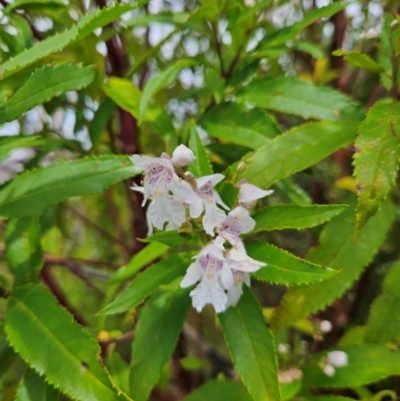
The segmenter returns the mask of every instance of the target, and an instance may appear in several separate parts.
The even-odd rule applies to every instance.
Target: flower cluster
[[[324,374],[329,377],[330,377],[334,376],[336,372],[335,368],[347,366],[348,364],[348,356],[344,351],[340,351],[339,350],[335,351],[332,351],[327,353],[326,360],[324,360],[322,369],[323,369]]]
[[[144,170],[143,187],[136,186],[131,188],[144,194],[143,206],[149,198],[151,202],[147,210],[147,218],[149,226],[149,235],[153,233],[153,228],[170,230],[180,228],[187,218],[186,209],[191,218],[198,218],[203,212],[202,225],[205,232],[213,238],[195,257],[181,283],[181,287],[187,287],[198,283],[196,287],[190,294],[195,308],[200,312],[206,304],[212,304],[218,314],[231,305],[235,305],[241,296],[243,283],[250,285],[249,273],[254,272],[267,265],[248,256],[240,236],[254,229],[255,221],[250,216],[249,212],[258,199],[270,195],[273,191],[266,191],[249,184],[245,179],[236,184],[239,188],[238,206],[230,211],[214,188],[225,177],[221,174],[217,174],[196,178],[190,172],[183,172],[182,168],[191,164],[195,159],[193,152],[184,145],[180,145],[174,151],[171,159],[165,152],[158,158],[135,155],[131,158],[134,164]]]

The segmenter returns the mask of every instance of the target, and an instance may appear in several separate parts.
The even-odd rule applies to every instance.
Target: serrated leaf
[[[189,141],[189,147],[194,153],[196,158],[192,164],[187,168],[195,177],[200,178],[200,177],[213,174],[213,171],[208,157],[204,146],[201,140],[196,127],[192,127],[191,129]]]
[[[354,156],[354,174],[356,179],[358,198],[358,203],[356,211],[357,219],[357,231],[361,228],[369,218],[375,214],[381,203],[387,196],[394,183],[399,165],[400,146],[400,104],[391,102],[387,100],[382,100],[377,102],[372,106],[367,115],[365,120],[360,125],[355,145],[357,151]]]
[[[231,307],[225,312],[218,315],[221,323],[227,345],[234,363],[237,372],[251,395],[255,401],[271,401],[280,400],[280,396],[277,371],[277,366],[274,341],[272,336],[266,324],[260,307],[254,298],[250,290],[246,287],[242,296],[236,307]]]
[[[324,374],[318,363],[327,353],[321,353],[313,356],[309,364],[305,365],[303,381],[304,385],[312,387],[343,388],[372,383],[387,377],[395,375],[400,375],[400,351],[396,351],[388,349],[381,345],[360,345],[345,347],[339,349],[348,355],[348,362],[347,366],[339,367],[335,368],[335,374],[331,377]]]
[[[175,81],[179,74],[182,69],[193,63],[193,60],[187,59],[182,59],[177,61],[171,65],[154,77],[148,80],[145,85],[143,91],[140,101],[139,110],[139,125],[142,121],[148,104],[152,97],[160,90],[170,85]]]
[[[244,172],[240,174],[240,178],[245,178],[251,183],[262,188],[267,188],[274,183],[295,173],[303,170],[313,165],[338,149],[351,143],[354,139],[358,124],[349,122],[319,122],[301,125],[290,130],[271,141],[266,146],[243,158],[247,166]]]
[[[98,109],[97,109],[91,122],[89,128],[89,136],[93,146],[96,146],[100,139],[102,134],[108,123],[112,115],[116,108],[115,103],[107,96],[100,104]]]
[[[118,352],[114,349],[108,354],[105,360],[105,364],[116,386],[128,394],[129,392],[129,367],[127,363],[122,358]]]
[[[331,53],[335,56],[343,56],[344,59],[355,68],[361,68],[367,71],[374,73],[378,73],[382,71],[382,67],[368,56],[368,55],[360,52],[356,50],[349,51],[347,52],[342,49],[338,49]]]
[[[61,0],[14,0],[12,3],[8,4],[4,11],[5,14],[9,14],[12,10],[19,9],[24,9],[51,8],[65,8],[66,4]]]
[[[383,293],[376,298],[370,308],[364,339],[366,342],[377,343],[385,343],[396,338],[400,335],[400,317],[398,312],[400,303],[400,289],[399,285],[400,275],[400,262],[396,262],[390,269],[385,278],[383,284]]]
[[[269,109],[275,111],[296,115],[307,119],[330,120],[361,120],[363,116],[360,106],[354,101],[345,95],[328,87],[317,86],[311,83],[292,77],[280,77],[276,78],[267,78],[254,80],[237,93],[236,97],[238,102],[249,103],[258,107]]]
[[[288,177],[275,183],[272,187],[276,194],[278,194],[283,200],[298,205],[304,206],[311,205],[312,201],[309,194],[302,188],[294,182],[292,178]]]
[[[220,380],[216,381],[208,381],[197,389],[181,400],[184,401],[223,401],[227,400],[232,401],[253,401],[246,388],[241,383],[230,381],[225,380],[221,381]]]
[[[142,242],[149,243],[155,243],[163,244],[169,247],[176,247],[184,244],[190,240],[190,236],[188,234],[182,233],[176,230],[172,230],[170,231],[163,231],[153,234],[148,237],[141,239]]]
[[[72,316],[64,309],[57,304],[55,299],[40,285],[28,284],[17,289],[8,300],[8,304],[5,319],[5,329],[10,343],[15,349],[32,368],[41,375],[45,375],[48,382],[75,399],[82,401],[115,401],[123,399],[113,389],[106,371],[102,369],[98,356],[100,352],[100,347],[93,337],[81,327],[73,321]],[[43,343],[46,347],[46,352],[43,352]]]
[[[260,43],[265,47],[274,47],[284,45],[289,41],[295,38],[302,30],[316,21],[321,18],[329,17],[335,14],[346,7],[347,4],[343,2],[335,2],[323,7],[317,8],[306,13],[301,20],[288,27],[285,27],[276,31],[271,34],[266,36]]]
[[[13,96],[0,106],[0,123],[12,121],[21,116],[24,112],[28,111],[37,105],[44,103],[56,96],[69,91],[82,89],[94,81],[96,77],[96,69],[90,66],[84,67],[66,64],[62,65],[43,66],[34,72],[25,83]]]
[[[162,261],[152,265],[136,277],[128,287],[121,293],[117,299],[112,302],[98,313],[106,315],[112,314],[121,313],[138,304],[144,300],[149,295],[157,289],[161,284],[168,284],[176,278],[185,274],[185,272],[190,263],[190,259],[193,253],[187,252],[172,256]]]
[[[211,136],[233,143],[255,149],[262,147],[281,132],[276,122],[272,116],[257,108],[248,109],[245,105],[230,102],[228,103],[222,103],[203,114],[198,122],[207,132]]]
[[[97,9],[94,13],[88,14],[81,18],[77,24],[61,33],[48,38],[38,43],[4,63],[0,68],[0,77],[5,77],[17,72],[22,69],[27,67],[49,55],[60,51],[69,44],[83,38],[98,28],[107,25],[119,17],[126,12],[138,7],[143,2],[139,2],[134,5],[120,4],[110,7],[101,9]]]
[[[40,214],[49,207],[69,197],[98,193],[103,191],[110,186],[122,180],[140,173],[141,169],[135,167],[127,156],[101,156],[103,157],[90,158],[54,164],[31,171],[26,171],[15,178],[0,192],[0,216],[11,218],[20,216]]]
[[[15,278],[16,284],[20,284],[22,279],[30,273],[38,271],[43,266],[43,258],[41,246],[41,236],[39,220],[38,216],[26,216],[9,220],[6,231],[5,248],[5,257],[9,267]],[[33,278],[32,274],[29,278]]]
[[[29,368],[25,374],[23,379],[18,388],[16,396],[14,401],[59,401],[59,394],[57,390],[47,384],[44,378],[40,376],[33,370]]]
[[[327,267],[323,267],[300,258],[293,255],[268,243],[252,242],[245,246],[250,257],[268,264],[256,272],[253,276],[257,279],[277,284],[281,284],[289,286],[303,284],[330,278],[336,275],[338,272]]]
[[[303,229],[317,226],[326,222],[344,211],[349,206],[345,205],[313,205],[305,206],[280,204],[272,206],[260,211],[253,216],[252,216],[256,222],[256,226],[253,232],[289,229]]]
[[[30,136],[22,136],[0,137],[0,162],[9,156],[10,152],[18,148],[23,147],[27,147],[38,146],[42,143],[42,139],[37,136],[32,135]]]
[[[270,323],[274,330],[278,330],[311,314],[323,309],[346,291],[360,275],[365,267],[369,264],[385,238],[394,218],[393,209],[389,203],[385,203],[381,210],[373,217],[367,223],[362,229],[358,238],[354,238],[355,221],[354,208],[351,207],[326,225],[320,237],[320,245],[309,253],[307,259],[314,263],[327,266],[339,271],[336,276],[323,282],[290,288],[284,296],[280,304],[275,310]]]
[[[180,289],[176,291],[160,291],[154,294],[148,301],[141,312],[136,328],[132,349],[132,355],[130,377],[131,396],[136,401],[145,401],[156,383],[159,376],[164,366],[172,355],[185,319],[190,303],[189,290],[184,290]]]
[[[127,265],[122,267],[116,272],[111,276],[110,281],[111,283],[124,281],[130,278],[143,267],[148,264],[155,259],[163,255],[167,250],[170,247],[161,243],[155,242],[151,243],[134,255]]]

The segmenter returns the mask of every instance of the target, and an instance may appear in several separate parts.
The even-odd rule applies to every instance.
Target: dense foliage
[[[400,393],[400,262],[400,198],[396,181],[400,149],[400,19],[397,1],[380,1],[194,0],[113,1],[101,0],[0,0],[0,399],[21,401],[60,400],[100,401],[127,400],[242,401],[396,399]]]

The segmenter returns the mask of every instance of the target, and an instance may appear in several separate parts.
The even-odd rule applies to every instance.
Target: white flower
[[[275,191],[271,190],[263,190],[253,185],[248,183],[245,179],[242,179],[237,185],[240,187],[238,200],[240,205],[247,209],[251,208],[257,200],[270,195]]]
[[[331,331],[333,327],[331,322],[327,320],[324,320],[320,322],[320,329],[323,333],[327,333]]]
[[[217,184],[225,177],[221,174],[214,174],[212,175],[202,177],[196,180],[197,184],[197,188],[196,193],[201,201],[201,208],[205,208],[205,213],[202,220],[203,227],[206,233],[214,237],[214,228],[218,226],[226,217],[226,213],[217,206],[217,203],[227,210],[230,208],[222,201],[220,195],[212,188]],[[198,207],[198,204],[193,203],[190,208]]]
[[[173,151],[172,158],[172,163],[177,166],[181,167],[190,165],[195,159],[195,156],[193,152],[189,148],[182,144],[181,144]]]
[[[34,157],[36,153],[34,149],[30,148],[20,148],[12,151],[6,159],[0,162],[0,185],[8,181],[18,173],[24,171],[24,164]]]
[[[279,344],[278,345],[278,352],[283,353],[281,354],[285,354],[289,352],[289,346],[290,345],[281,343]]]
[[[237,270],[232,270],[233,276],[233,285],[227,289],[227,299],[228,297],[227,307],[231,306],[235,306],[243,292],[242,288],[243,282],[250,288],[250,278],[249,273]]]
[[[335,372],[335,371],[334,367],[329,364],[326,364],[323,369],[324,374],[329,377],[330,377],[334,376]]]
[[[233,276],[231,271],[225,262],[222,250],[213,243],[210,243],[201,250],[199,254],[195,258],[196,260],[189,267],[183,279],[179,285],[184,288],[194,284],[198,281],[200,282],[195,289],[191,291],[192,302],[197,311],[200,312],[206,304],[212,304],[217,313],[224,311],[227,307],[228,297],[225,293],[224,289],[231,288],[234,284]]]
[[[347,365],[348,363],[348,356],[345,352],[341,351],[332,351],[327,353],[328,364],[329,364],[335,367],[342,367]]]
[[[240,240],[236,245],[229,250],[226,255],[226,261],[231,269],[246,272],[254,272],[260,269],[261,267],[266,266],[266,263],[258,261],[248,256],[243,244]]]

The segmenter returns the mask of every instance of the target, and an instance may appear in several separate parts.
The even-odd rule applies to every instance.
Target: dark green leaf
[[[26,147],[37,146],[41,144],[42,140],[36,136],[22,136],[0,137],[0,161],[1,161],[9,156],[10,152],[18,148],[22,147]]]
[[[184,275],[187,268],[190,264],[190,258],[193,254],[188,252],[172,256],[172,257],[157,263],[151,266],[135,278],[125,291],[121,293],[119,297],[104,308],[98,313],[107,315],[110,314],[114,314],[123,312],[143,301],[146,297],[156,290],[160,285],[169,283],[178,277]]]
[[[45,375],[48,382],[75,399],[82,401],[115,401],[123,399],[113,389],[106,371],[102,369],[98,356],[100,352],[100,347],[93,337],[81,327],[73,321],[72,316],[64,309],[57,304],[55,300],[42,286],[30,284],[18,288],[8,300],[5,322],[5,327],[9,342],[30,366],[41,375]],[[47,352],[42,352],[44,343]]]
[[[371,216],[375,214],[381,203],[387,196],[395,180],[399,163],[400,149],[400,104],[391,102],[386,100],[382,100],[375,103],[369,111],[366,118],[360,126],[355,144],[356,150],[354,157],[354,163],[358,197],[358,205],[356,210],[357,218],[357,229],[359,230]]]
[[[237,100],[243,103],[249,103],[259,107],[290,114],[297,115],[306,119],[333,120],[361,120],[363,116],[361,109],[355,102],[343,94],[327,87],[318,86],[298,79],[293,77],[280,77],[254,80],[237,94]]]
[[[222,103],[201,116],[199,123],[207,132],[210,135],[217,138],[253,149],[256,149],[266,144],[277,135],[281,132],[276,122],[272,116],[257,108],[248,109],[245,105],[230,102],[228,103]]]
[[[349,144],[354,140],[358,124],[346,122],[317,122],[303,125],[296,127],[272,140],[267,145],[248,156],[244,158],[247,165],[246,169],[240,176],[240,178],[245,178],[251,183],[262,188],[267,188],[274,183],[295,173],[303,170],[316,163],[336,150]]]
[[[27,171],[21,174],[0,191],[0,216],[10,217],[39,214],[49,207],[70,197],[102,192],[108,187],[122,180],[140,173],[141,170],[134,166],[127,156],[103,156],[95,158],[91,158],[54,164],[31,171]]]
[[[208,381],[200,387],[181,400],[184,401],[227,401],[225,400],[234,401],[253,401],[252,397],[248,393],[247,389],[241,383],[223,380],[224,381]]]
[[[160,291],[152,296],[143,308],[136,328],[132,351],[130,379],[131,396],[136,401],[145,401],[156,383],[159,376],[164,366],[172,355],[185,319],[190,303],[189,290],[180,290],[176,291]]]
[[[19,386],[15,400],[16,401],[55,401],[59,400],[59,394],[57,390],[47,384],[44,377],[39,376],[33,369],[29,369],[25,374],[23,379]]]
[[[96,111],[92,120],[89,127],[89,135],[93,146],[97,146],[96,145],[100,139],[102,134],[108,123],[112,115],[116,108],[115,104],[110,98],[106,97],[101,103],[99,107]]]
[[[275,401],[280,400],[275,351],[275,347],[272,335],[267,327],[260,308],[249,289],[244,288],[244,293],[236,307],[231,307],[225,312],[219,315],[220,320],[228,347],[234,363],[236,370],[255,401]]]
[[[213,171],[209,160],[204,146],[197,131],[196,127],[192,127],[190,134],[189,144],[189,148],[194,152],[196,158],[193,163],[189,166],[188,170],[197,178],[213,174]]]
[[[390,350],[380,345],[359,345],[340,348],[348,355],[348,365],[335,368],[335,373],[331,378],[324,374],[320,366],[318,366],[318,361],[325,357],[326,353],[313,356],[311,362],[305,366],[304,373],[303,383],[308,386],[313,387],[351,387],[359,385],[372,383],[392,375],[400,375],[400,351]]]
[[[166,245],[169,247],[176,247],[184,244],[190,240],[190,235],[182,233],[176,230],[171,231],[166,231],[160,232],[153,234],[148,237],[141,239],[142,242],[147,242],[151,243],[155,242]]]
[[[291,205],[282,204],[269,207],[257,213],[253,217],[257,223],[254,232],[287,229],[302,229],[317,226],[326,222],[344,211],[347,207],[347,205],[311,205],[307,206]]]
[[[75,65],[66,64],[60,65],[44,66],[34,72],[23,86],[9,99],[0,107],[0,124],[14,120],[37,105],[44,103],[56,96],[69,91],[82,89],[94,81],[96,77],[96,69],[90,66],[86,67]]]
[[[390,204],[385,203],[381,210],[363,227],[357,240],[354,236],[355,223],[354,208],[350,208],[327,224],[320,237],[320,245],[309,253],[308,258],[311,262],[330,267],[341,272],[334,277],[323,282],[290,288],[283,297],[280,305],[276,308],[271,320],[271,324],[276,331],[324,308],[345,292],[361,274],[363,270],[370,262],[384,240],[394,218],[393,210]]]

